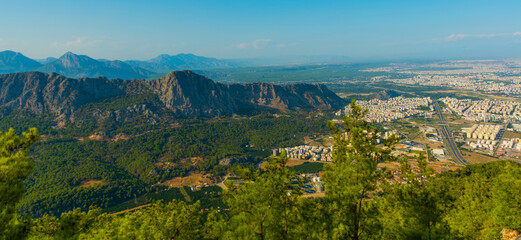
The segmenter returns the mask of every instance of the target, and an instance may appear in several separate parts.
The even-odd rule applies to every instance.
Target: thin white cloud
[[[64,47],[68,48],[75,47],[90,47],[95,46],[103,42],[103,40],[101,39],[91,40],[87,37],[83,37],[85,36],[81,37],[78,37],[75,39],[71,41],[68,41],[64,43],[57,42],[53,42],[51,45],[53,47]]]
[[[259,39],[248,43],[241,43],[237,45],[237,48],[241,49],[250,48],[257,49],[261,49],[267,47],[273,41],[270,39]]]
[[[237,45],[237,48],[241,49],[246,48],[251,44],[247,43],[239,43],[241,44]]]
[[[514,38],[518,39],[521,35],[521,32],[514,32],[512,33],[499,33],[477,34],[451,34],[445,37],[441,38],[437,38],[426,40],[415,41],[407,42],[385,42],[380,44],[381,47],[406,46],[414,45],[431,44],[436,44],[449,42],[453,42],[463,40],[474,39],[497,38],[501,37],[506,38]]]
[[[272,40],[270,39],[261,39],[253,41],[252,46],[256,49],[258,49],[266,47],[271,41],[272,43]]]
[[[512,37],[521,36],[521,32],[515,32],[513,33],[499,33],[479,34],[452,34],[448,36],[443,39],[445,41],[456,41],[466,39],[478,39],[487,38],[506,37]],[[440,40],[438,39],[433,39],[436,40]]]

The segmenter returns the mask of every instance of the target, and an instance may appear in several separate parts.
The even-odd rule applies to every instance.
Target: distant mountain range
[[[35,70],[48,73],[57,73],[61,75],[77,78],[86,77],[94,77],[103,76],[109,78],[119,78],[123,79],[142,78],[146,78],[155,73],[147,70],[129,65],[121,61],[98,61],[84,55],[78,55],[68,52],[55,61],[46,64]]]
[[[264,83],[236,84],[223,84],[215,82],[201,75],[186,70],[169,72],[166,76],[153,80],[133,80],[109,79],[105,77],[72,79],[55,73],[29,72],[6,74],[0,75],[0,115],[4,115],[14,111],[28,111],[36,114],[47,113],[54,113],[61,122],[67,121],[80,122],[84,119],[95,116],[104,119],[111,116],[116,121],[126,121],[124,119],[147,118],[147,121],[156,122],[167,116],[214,116],[234,114],[257,109],[291,110],[304,109],[338,109],[346,104],[345,100],[339,97],[324,85],[318,84],[298,84],[282,86]],[[62,59],[58,65],[73,69],[77,66]],[[146,101],[138,100],[147,95]],[[93,60],[83,58],[80,62]],[[86,111],[85,106],[91,106]]]
[[[135,66],[155,72],[160,73],[169,72],[173,70],[184,70],[218,68],[225,68],[236,67],[240,64],[233,63],[223,60],[219,60],[214,58],[210,58],[198,56],[191,54],[186,54],[170,55],[164,54],[152,59],[146,61],[142,61],[130,60],[125,62],[133,66]]]
[[[203,57],[189,54],[168,55],[164,54],[147,61],[140,61],[136,60],[122,61],[117,60],[113,61],[104,59],[96,60],[84,55],[79,55],[69,52],[57,59],[51,57],[37,61],[29,58],[20,53],[9,51],[4,51],[0,53],[0,73],[11,73],[31,71],[38,71],[48,73],[55,73],[72,78],[95,77],[103,76],[109,78],[131,79],[144,78],[148,78],[160,74],[164,74],[174,70],[197,69],[222,68],[236,67],[238,64],[219,59]]]
[[[0,53],[0,73],[5,73],[20,72],[29,71],[37,69],[42,66],[42,64],[23,55],[23,54],[11,51],[4,51]]]
[[[217,69],[239,67],[272,66],[279,65],[293,65],[314,64],[337,63],[345,63],[350,61],[349,58],[341,56],[296,56],[265,58],[235,59],[225,60],[187,54],[168,55],[164,54],[152,59],[144,61],[138,60],[128,60],[124,61],[101,59],[94,59],[84,55],[78,55],[68,52],[59,58],[47,57],[49,58],[34,60],[29,58],[20,53],[9,51],[4,51],[0,53],[0,73],[12,73],[30,71],[39,71],[49,73],[55,72],[71,78],[92,77],[104,76],[110,78],[132,79],[135,78],[154,78],[176,70],[194,70]]]
[[[57,60],[57,58],[52,57],[48,57],[44,59],[36,59],[36,61],[42,64],[46,64],[51,63]]]

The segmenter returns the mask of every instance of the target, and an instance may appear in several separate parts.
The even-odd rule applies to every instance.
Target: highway
[[[439,124],[440,126],[439,133],[441,133],[445,147],[455,161],[463,165],[467,165],[470,164],[469,162],[464,159],[455,142],[451,131],[450,131],[441,111],[439,105],[437,101],[434,101],[434,104],[437,114],[439,118]]]

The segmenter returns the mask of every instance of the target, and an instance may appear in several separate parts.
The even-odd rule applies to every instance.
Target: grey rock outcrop
[[[171,72],[165,76],[155,80],[133,80],[109,79],[104,77],[75,79],[66,77],[53,73],[29,72],[0,75],[0,109],[3,113],[19,110],[29,111],[37,114],[51,112],[66,118],[73,116],[70,120],[81,119],[77,114],[73,114],[85,104],[100,101],[120,96],[127,97],[142,94],[154,94],[154,107],[141,103],[121,106],[121,109],[112,109],[110,113],[95,113],[101,116],[112,116],[118,119],[127,119],[138,114],[145,114],[154,119],[159,119],[158,113],[167,111],[179,116],[214,116],[238,113],[245,108],[268,108],[282,110],[288,109],[293,110],[308,108],[327,109],[335,109],[340,108],[346,104],[344,100],[329,90],[325,85],[315,84],[298,84],[282,86],[264,83],[234,84],[228,85],[215,82],[205,77],[187,70]]]

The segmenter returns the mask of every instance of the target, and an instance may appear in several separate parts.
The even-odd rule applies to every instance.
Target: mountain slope
[[[124,80],[101,78],[92,78],[72,79],[56,74],[49,74],[38,72],[25,72],[23,73],[17,73],[0,75],[0,107],[7,111],[20,110],[24,110],[39,114],[46,112],[50,112],[58,114],[69,114],[73,112],[81,105],[97,99],[125,94],[124,90],[128,82]]]
[[[11,51],[4,51],[0,53],[0,73],[20,72],[33,70],[43,65],[37,62],[23,55],[23,54]]]
[[[44,65],[50,63],[54,62],[55,61],[59,59],[52,57],[46,57],[48,58],[40,59],[36,59],[36,61]]]
[[[77,78],[86,77],[93,77],[104,76],[108,78],[119,78],[124,79],[145,78],[154,73],[137,67],[131,66],[121,61],[109,61],[101,62],[84,55],[78,55],[68,52],[55,61],[47,64],[39,68],[38,70],[43,72],[50,73],[54,72],[69,77]]]
[[[344,100],[328,89],[325,85],[319,84],[295,84],[282,86],[273,84],[261,83],[250,83],[246,84],[235,84],[227,85],[230,91],[237,101],[241,103],[267,107],[282,110],[286,109],[295,110],[307,108],[332,109],[340,108],[346,104]]]
[[[165,107],[177,114],[186,115],[204,115],[211,116],[235,113],[238,111],[237,103],[224,84],[217,83],[203,76],[194,73],[190,71],[174,71],[156,80],[149,81],[151,87],[157,94],[159,98],[165,105]]]
[[[159,105],[164,111],[181,116],[214,116],[240,113],[240,109],[263,108],[269,108],[281,110],[289,109],[294,110],[306,108],[335,109],[345,106],[346,102],[328,89],[325,85],[315,84],[299,84],[283,86],[263,83],[237,84],[228,85],[215,82],[205,77],[187,70],[185,71],[174,71],[159,79],[147,81],[143,80],[131,80],[111,79],[103,77],[74,79],[55,74],[47,74],[39,72],[29,72],[0,75],[0,109],[5,113],[18,110],[24,110],[34,113],[52,112],[66,118],[74,117],[68,120],[73,121],[82,117],[75,113],[83,104],[92,103],[116,96],[129,97],[141,95],[154,95],[158,99]],[[149,105],[129,105],[113,104],[132,112],[149,111]],[[73,66],[83,61],[63,62],[64,66]],[[111,114],[99,114],[105,116]]]
[[[171,55],[163,54],[158,57],[145,61],[130,60],[125,62],[131,65],[146,69],[150,71],[161,73],[169,72],[174,70],[197,69],[222,68],[236,67],[237,65],[233,63],[226,61],[213,58],[209,58],[195,55],[191,54],[185,54]]]

